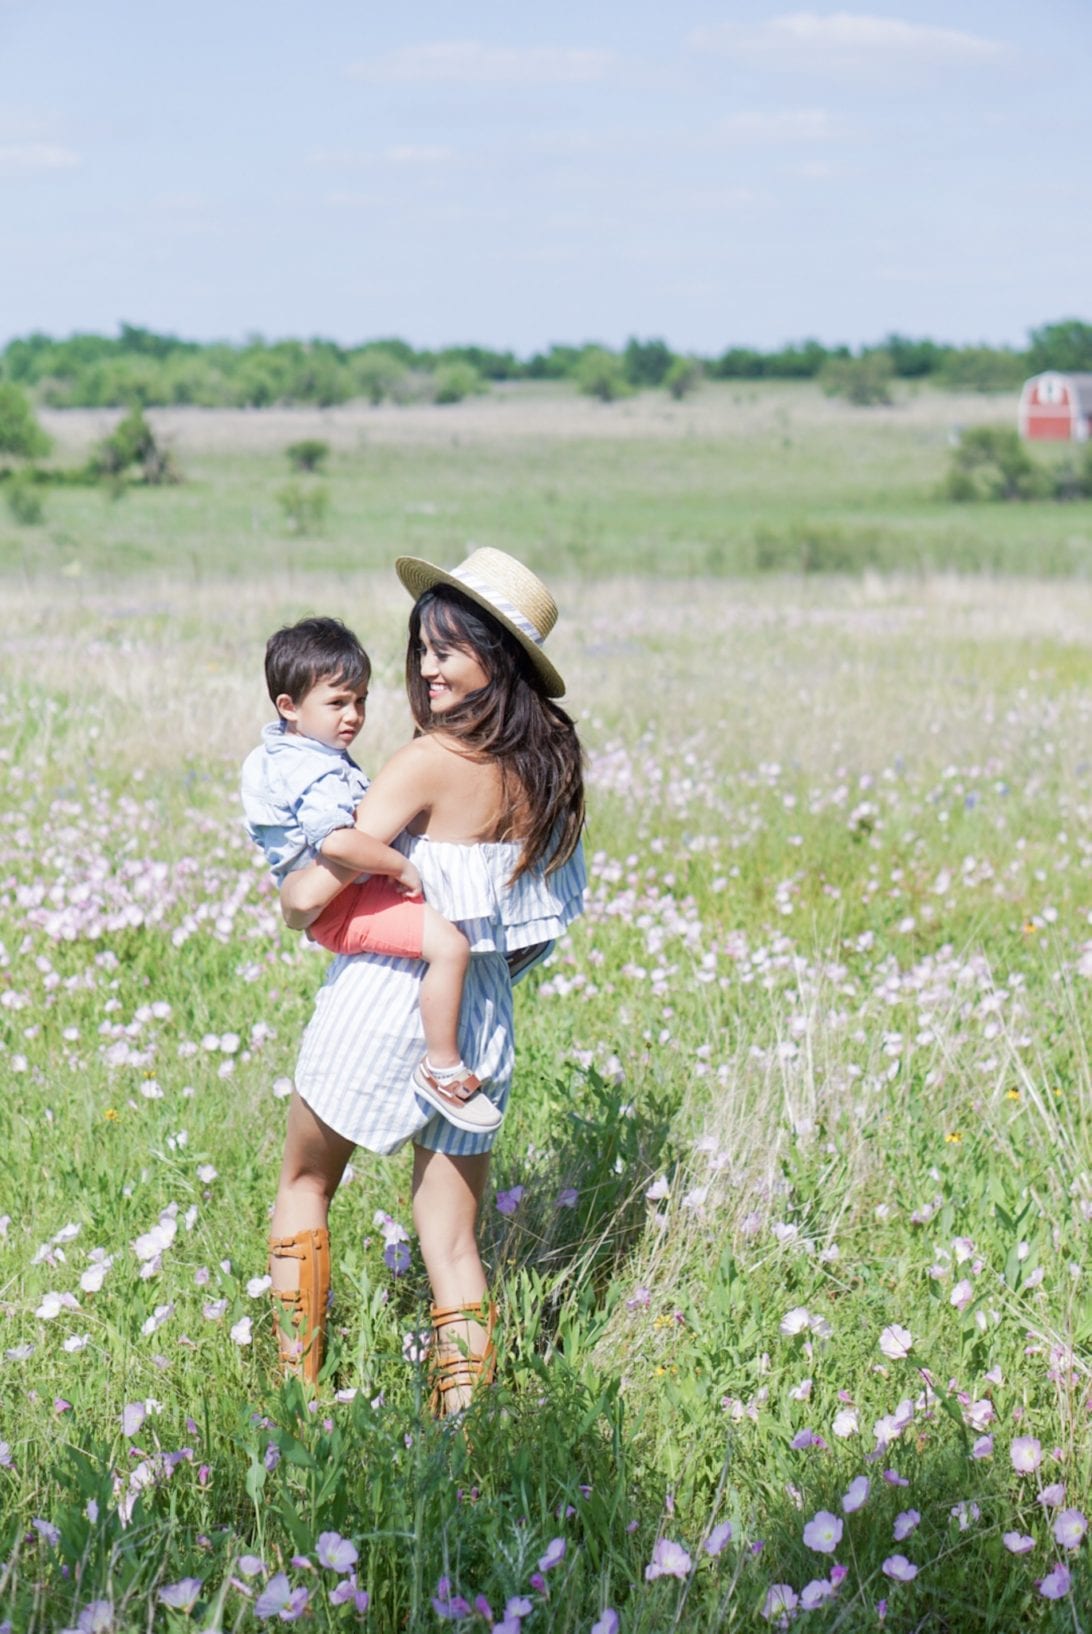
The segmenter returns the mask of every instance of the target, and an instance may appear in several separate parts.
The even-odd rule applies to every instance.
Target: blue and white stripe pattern
[[[391,1154],[411,1139],[418,1145],[452,1155],[479,1154],[490,1150],[497,1131],[475,1134],[457,1130],[414,1094],[410,1079],[425,1050],[419,1012],[420,983],[425,967],[419,962],[369,955],[336,957],[317,997],[314,1015],[303,1037],[295,1077],[296,1090],[318,1117],[343,1137],[379,1154]],[[505,954],[554,939],[582,912],[585,875],[581,850],[547,878],[538,869],[508,885],[521,848],[514,842],[463,845],[403,835],[394,843],[418,866],[428,901],[466,934],[472,950],[460,1018],[459,1041],[464,1062],[480,1077],[490,1077],[489,1095],[503,1111],[507,1103],[515,1061],[511,984]]]

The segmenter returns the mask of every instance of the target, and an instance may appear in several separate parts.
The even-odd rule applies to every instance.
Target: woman
[[[407,657],[407,690],[418,734],[379,772],[357,819],[366,831],[405,851],[418,867],[429,902],[463,931],[472,948],[458,1036],[463,1059],[503,1113],[515,1064],[511,983],[582,909],[584,870],[580,840],[584,811],[581,753],[573,722],[555,702],[565,686],[542,646],[557,617],[556,603],[541,581],[512,557],[489,548],[477,550],[450,573],[413,558],[400,558],[396,571],[414,598]],[[491,1377],[493,1316],[475,1236],[494,1132],[460,1132],[417,1095],[411,1079],[423,1053],[418,1004],[421,964],[360,954],[334,960],[301,1045],[271,1239],[273,1294],[290,1316],[307,1379],[319,1376],[329,1275],[328,1208],[355,1144],[386,1154],[414,1141],[413,1216],[432,1290],[434,1411],[460,1411],[477,1383]],[[296,927],[309,923],[346,880],[322,861],[289,876],[281,893],[285,918]]]

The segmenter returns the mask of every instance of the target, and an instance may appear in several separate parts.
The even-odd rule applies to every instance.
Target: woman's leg
[[[413,1216],[436,1307],[480,1309],[487,1295],[486,1279],[478,1250],[476,1231],[478,1211],[488,1175],[489,1155],[453,1156],[415,1146],[413,1184]],[[489,1337],[482,1323],[470,1320],[447,1325],[437,1343],[440,1355],[484,1355]],[[446,1412],[457,1411],[469,1402],[471,1391],[464,1385],[448,1392],[444,1403]]]
[[[292,1371],[300,1371],[299,1355],[303,1354],[302,1372],[307,1379],[316,1381],[322,1362],[329,1274],[329,1243],[327,1227],[329,1206],[354,1145],[325,1125],[297,1094],[290,1104],[280,1180],[271,1226],[270,1272],[275,1306],[285,1314],[281,1322],[282,1360]]]

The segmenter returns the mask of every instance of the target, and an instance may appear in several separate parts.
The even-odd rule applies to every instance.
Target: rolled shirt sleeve
[[[357,801],[342,769],[336,768],[310,782],[295,803],[294,814],[309,847],[319,853],[324,842],[334,830],[354,826]]]

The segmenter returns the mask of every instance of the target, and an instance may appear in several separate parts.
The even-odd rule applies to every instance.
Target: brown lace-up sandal
[[[494,1340],[497,1317],[497,1305],[483,1300],[482,1305],[431,1306],[433,1341],[430,1357],[432,1388],[429,1405],[433,1416],[438,1418],[453,1416],[462,1411],[477,1391],[493,1382],[496,1369],[496,1354]],[[480,1352],[470,1350],[466,1337],[443,1339],[443,1330],[457,1325],[464,1326],[469,1323],[478,1323],[485,1327],[485,1344]],[[452,1391],[459,1391],[458,1407],[447,1400]]]
[[[293,1236],[269,1239],[271,1260],[290,1259],[297,1261],[299,1268],[298,1288],[291,1290],[271,1290],[279,1345],[281,1367],[284,1374],[299,1377],[310,1383],[317,1383],[324,1356],[327,1305],[330,1285],[330,1258],[329,1233],[325,1228],[300,1231]]]

